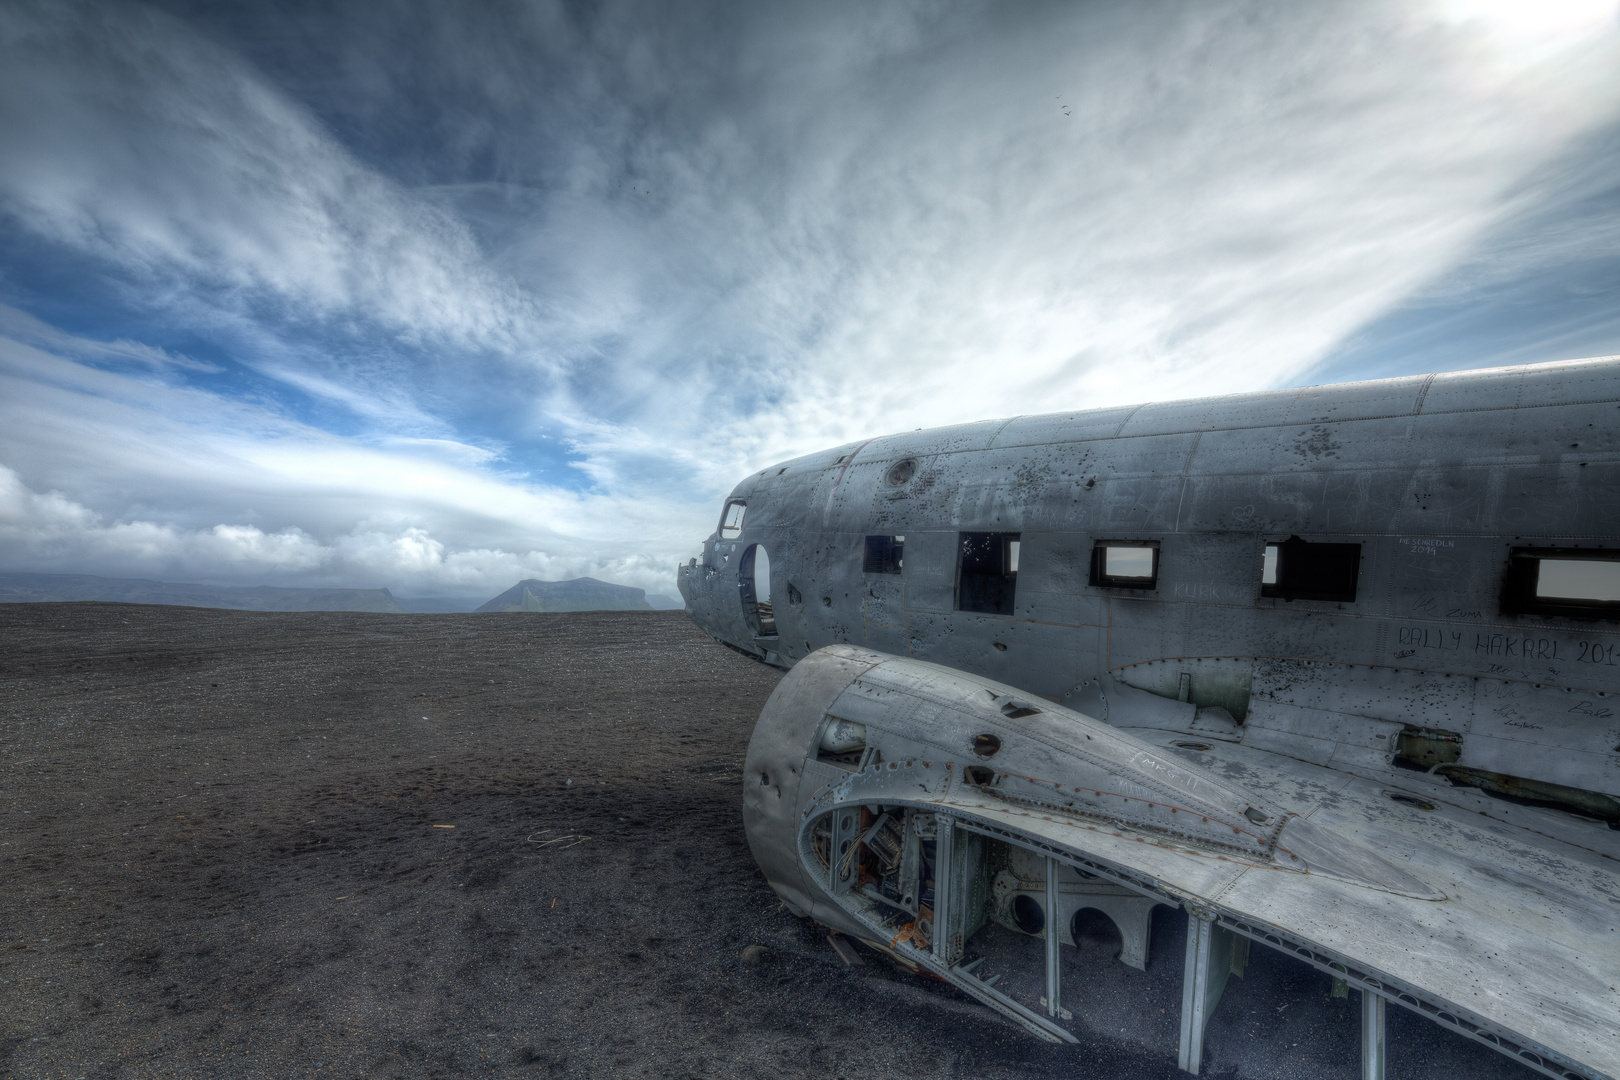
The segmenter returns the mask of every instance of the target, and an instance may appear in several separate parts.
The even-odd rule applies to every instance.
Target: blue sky
[[[259,5],[11,2],[0,21],[0,567],[249,584],[385,585],[402,594],[493,595],[519,578],[589,575],[668,593],[738,477],[785,457],[875,434],[995,416],[1620,352],[1620,30],[1616,2],[978,4],[326,3]]]

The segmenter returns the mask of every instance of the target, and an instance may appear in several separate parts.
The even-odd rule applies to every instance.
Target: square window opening
[[[1620,550],[1539,548],[1512,550],[1501,605],[1502,614],[1556,616],[1582,619],[1620,620]]]
[[[1021,533],[965,532],[960,534],[957,610],[1009,616],[1013,614]]]
[[[1309,542],[1292,535],[1286,542],[1267,544],[1262,574],[1261,595],[1268,598],[1348,603],[1356,600],[1361,554],[1361,543],[1339,543]]]
[[[1151,590],[1156,588],[1159,559],[1159,543],[1151,541],[1097,541],[1093,549],[1091,564],[1090,584],[1095,587]]]
[[[865,539],[863,563],[863,572],[867,574],[901,574],[903,569],[904,536],[869,535]]]

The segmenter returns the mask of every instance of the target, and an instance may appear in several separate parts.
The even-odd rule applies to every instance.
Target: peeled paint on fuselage
[[[1554,1076],[1620,1074],[1616,955],[1599,944],[1620,932],[1620,834],[1600,820],[1620,820],[1620,613],[1602,588],[1620,550],[1620,359],[1607,358],[992,421],[872,439],[775,465],[742,481],[727,500],[722,525],[678,579],[690,616],[717,639],[772,664],[793,668],[755,731],[745,809],[755,858],[792,907],[857,935],[874,931],[817,884],[804,830],[844,798],[920,816],[1024,830],[1018,843],[1051,844],[1142,891],[1162,885],[1182,907],[1210,910],[1215,889],[1229,918],[1376,972],[1432,1006],[1476,1017],[1475,1039],[1528,1048]],[[883,763],[847,774],[816,760],[815,741],[835,697],[840,718],[867,727]],[[1003,724],[996,761],[930,743],[981,714],[976,692],[1006,696]],[[1330,570],[1305,591],[1276,585],[1279,565],[1315,561]],[[1183,809],[1231,834],[1183,829]],[[1401,947],[1445,960],[1413,971]],[[903,799],[890,780],[914,774],[917,797]],[[774,791],[788,817],[759,816]],[[1042,785],[1068,786],[1061,805],[1042,795]],[[752,578],[769,551],[769,585]],[[999,557],[1000,577],[972,576]],[[996,1008],[995,994],[963,986]]]
[[[785,462],[743,480],[727,501],[747,504],[737,536],[712,535],[678,580],[691,617],[715,637],[782,667],[830,643],[854,644],[988,676],[1030,694],[1088,704],[1109,681],[1174,700],[1185,676],[1189,716],[1224,708],[1247,743],[1309,760],[1390,764],[1405,728],[1440,730],[1461,749],[1455,766],[1620,798],[1620,610],[1594,618],[1504,614],[1504,572],[1515,551],[1553,549],[1620,555],[1620,360],[1609,358],[1032,417],[886,436]],[[1353,600],[1286,599],[1262,595],[1265,551],[1290,539],[1360,546]],[[1018,536],[1018,567],[1004,612],[964,611],[960,557],[963,534]],[[1156,545],[1158,571],[1149,589],[1093,583],[1094,547],[1106,541]],[[770,551],[770,634],[748,603],[750,550]],[[867,538],[905,538],[897,572],[867,573]]]

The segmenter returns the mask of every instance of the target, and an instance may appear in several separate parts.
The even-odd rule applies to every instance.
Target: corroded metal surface
[[[763,712],[745,770],[750,840],[777,891],[815,919],[929,969],[1049,1038],[1054,1032],[953,962],[918,945],[870,890],[836,891],[811,839],[820,820],[844,810],[879,807],[942,817],[1038,852],[1293,952],[1378,988],[1386,997],[1530,1052],[1562,1073],[1591,1077],[1620,1074],[1620,950],[1615,948],[1620,872],[1606,826],[1590,824],[1585,834],[1557,840],[1538,827],[1558,812],[1521,808],[1521,821],[1483,827],[1469,791],[1460,800],[1434,780],[1379,782],[1229,742],[1192,743],[1176,732],[1122,731],[1054,704],[1014,721],[1000,711],[1012,688],[959,672],[848,647],[830,647],[794,667]],[[821,717],[859,718],[872,751],[858,770],[818,762],[814,701]],[[1236,848],[1228,838],[1246,822],[1229,811],[1262,807],[1278,816],[1274,843]],[[975,735],[997,734],[1002,747],[987,766],[972,751]],[[1131,811],[1134,800],[1154,801],[1166,814]],[[801,777],[794,794],[774,783],[783,774]]]
[[[1002,713],[998,754],[882,751],[885,764],[801,758],[794,774],[764,786],[789,801],[906,777],[921,800],[1057,841],[1032,820],[1061,817],[1065,851],[1144,875],[1132,887],[1174,879],[1182,907],[1211,903],[1223,926],[1270,926],[1282,940],[1383,973],[1429,1005],[1480,1018],[1479,1031],[1546,1057],[1543,1072],[1616,1073],[1617,972],[1592,970],[1583,955],[1620,956],[1620,833],[1611,828],[1620,807],[1620,610],[1599,585],[1577,603],[1536,599],[1535,559],[1578,558],[1610,568],[1620,549],[1620,358],[1609,358],[1001,420],[872,439],[779,464],[743,480],[727,500],[726,520],[678,579],[690,615],[717,639],[783,668],[836,644],[840,665],[876,664],[838,699],[848,718],[920,746],[936,728],[969,738],[961,705],[940,689],[958,675],[995,679],[1002,706],[1033,703],[1042,711],[1023,720]],[[749,828],[756,855],[793,906],[838,925],[842,906],[819,896],[802,838],[770,831],[761,793],[749,787]],[[768,708],[754,739],[763,761],[802,755],[821,688],[798,700],[793,724],[777,729]],[[1458,958],[1397,979],[1397,943],[1421,932]],[[1303,590],[1276,584],[1277,559],[1328,566]],[[920,684],[877,654],[939,665]],[[866,794],[874,807],[906,802],[886,786]],[[1276,864],[1283,850],[1312,867],[1296,874]],[[1060,736],[1049,725],[1058,701],[1071,708]],[[1045,757],[1016,769],[1004,766],[1037,745]],[[1120,836],[1095,823],[1111,813]]]
[[[829,643],[849,643],[980,673],[1034,694],[1060,698],[1105,672],[1152,691],[1187,671],[1196,703],[1217,705],[1267,731],[1279,752],[1376,759],[1391,754],[1375,732],[1334,727],[1340,714],[1461,733],[1461,766],[1620,795],[1620,625],[1500,614],[1502,581],[1510,550],[1523,545],[1620,547],[1620,360],[1601,359],[1023,418],[887,436],[802,457],[751,475],[731,495],[748,503],[740,536],[706,540],[702,559],[679,574],[689,613],[711,634],[783,666]],[[1260,591],[1263,546],[1292,536],[1362,544],[1359,591],[1353,603],[1266,599]],[[1005,617],[956,610],[958,535],[967,529],[1018,532],[1022,546],[1015,604]],[[1158,541],[1160,577],[1148,593],[1089,585],[1090,552],[1098,539]],[[769,550],[775,635],[761,638],[739,601],[739,562],[753,544]],[[869,534],[905,536],[903,574],[864,574],[863,542]],[[893,465],[915,460],[909,480],[892,484]]]

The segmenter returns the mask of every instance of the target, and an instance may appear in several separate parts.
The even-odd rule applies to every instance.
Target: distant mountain
[[[649,605],[656,610],[684,610],[685,604],[682,599],[674,598],[660,594],[647,594],[646,598]]]
[[[549,582],[532,579],[522,581],[478,608],[477,612],[560,612],[606,610],[649,610],[650,606],[643,589],[607,583],[590,578],[579,578],[567,581]]]
[[[223,587],[147,580],[110,578],[87,575],[0,573],[0,602],[109,601],[142,604],[173,605],[256,611],[349,611],[402,613],[406,611],[387,589],[330,589],[258,587]]]
[[[395,599],[406,612],[439,614],[448,613],[473,613],[483,601],[480,596],[437,596],[409,597],[396,595]]]

